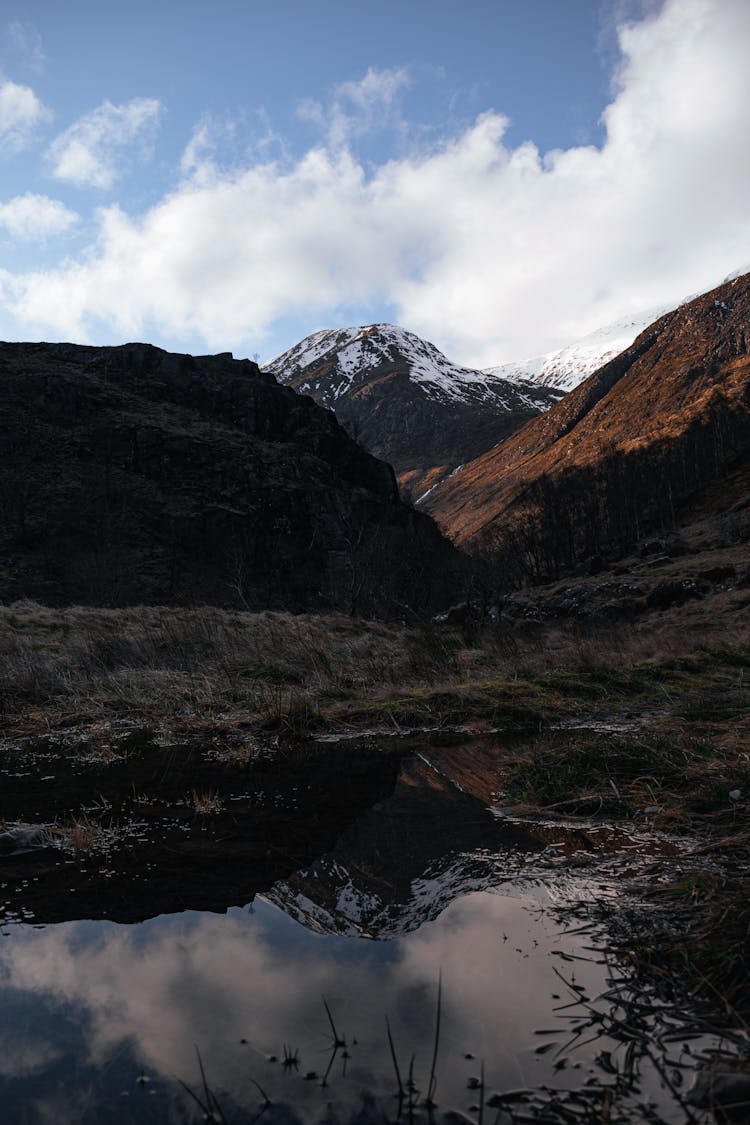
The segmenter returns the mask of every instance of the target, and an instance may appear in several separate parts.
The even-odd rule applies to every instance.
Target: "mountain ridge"
[[[652,323],[671,310],[672,306],[664,305],[634,314],[629,314],[595,330],[574,341],[550,352],[525,360],[506,363],[485,369],[486,373],[493,374],[510,380],[517,379],[566,392],[572,390],[602,366],[632,345],[635,339]]]
[[[340,422],[373,454],[392,464],[403,493],[414,500],[461,464],[495,445],[527,419],[552,405],[561,395],[554,389],[504,379],[450,362],[434,345],[397,326],[383,323],[315,332],[262,367],[280,381],[335,412]]]
[[[706,483],[719,478],[750,452],[750,274],[734,279],[668,313],[647,328],[625,352],[609,362],[544,415],[532,420],[498,447],[465,466],[431,493],[425,505],[455,542],[477,555],[505,559],[510,570],[526,567],[534,577],[552,574],[589,556],[618,554],[645,533],[673,525],[679,506]]]

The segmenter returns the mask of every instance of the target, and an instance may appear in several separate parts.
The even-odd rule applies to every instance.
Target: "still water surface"
[[[232,1108],[259,1109],[263,1101],[251,1080],[258,1081],[274,1104],[264,1117],[275,1118],[283,1104],[290,1119],[324,1120],[331,1106],[342,1120],[370,1098],[395,1111],[397,1086],[384,1023],[388,1014],[404,1080],[413,1054],[416,1085],[425,1092],[433,1054],[438,976],[443,975],[442,1022],[436,1069],[438,1104],[468,1110],[477,1100],[467,1087],[484,1060],[488,1088],[502,1090],[533,1086],[555,1074],[561,1084],[580,1084],[586,1052],[555,1073],[552,1058],[570,1035],[570,1024],[550,1011],[570,998],[554,969],[561,970],[595,996],[603,985],[603,966],[594,960],[566,961],[559,954],[592,956],[581,937],[565,935],[542,907],[498,894],[477,891],[455,900],[438,918],[396,939],[382,941],[314,934],[266,901],[220,915],[191,912],[128,926],[102,922],[66,923],[39,929],[23,925],[6,927],[0,951],[0,1068],[5,1108],[14,1121],[174,1121],[193,1118],[191,1101],[176,1081],[181,1079],[202,1093],[195,1046],[199,1048],[208,1081],[230,1118]],[[320,1084],[331,1059],[332,1035],[323,998],[347,1047],[336,1052],[325,1088]],[[557,1036],[536,1036],[535,1031],[560,1026]],[[285,1045],[295,1064],[284,1066]]]
[[[2,884],[7,902],[0,934],[0,1120],[27,1125],[89,1125],[100,1122],[190,1123],[204,1120],[209,1087],[228,1122],[296,1122],[308,1125],[401,1121],[630,1121],[649,1120],[672,1123],[686,1121],[677,1086],[686,1084],[701,1046],[678,1021],[641,1014],[636,1047],[612,1034],[613,981],[628,987],[626,971],[605,957],[606,934],[560,910],[560,901],[616,894],[613,879],[535,866],[532,860],[547,843],[542,825],[529,836],[494,809],[477,749],[403,755],[392,791],[348,824],[332,849],[277,881],[248,905],[217,913],[189,909],[130,924],[82,920],[45,924],[18,920],[33,880]],[[598,1117],[572,1108],[573,1116],[538,1115],[545,1088],[591,1093]],[[670,1034],[663,1072],[649,1060],[648,1030]],[[621,1075],[635,1065],[640,1080],[623,1093]],[[432,1073],[435,1110],[424,1107]],[[60,878],[72,879],[70,864],[60,868]]]

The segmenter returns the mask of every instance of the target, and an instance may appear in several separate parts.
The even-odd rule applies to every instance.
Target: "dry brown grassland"
[[[321,616],[152,607],[117,609],[78,607],[55,609],[24,601],[0,608],[0,708],[5,736],[116,718],[186,727],[250,725],[305,733],[326,728],[340,731],[376,727],[543,725],[582,714],[675,713],[693,706],[692,727],[704,713],[744,700],[750,596],[737,590],[732,606],[715,598],[696,615],[691,607],[680,607],[629,623],[519,623],[497,627],[405,626],[363,621],[340,615]]]

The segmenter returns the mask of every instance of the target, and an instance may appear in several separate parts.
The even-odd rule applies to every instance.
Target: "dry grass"
[[[673,729],[668,733],[658,728],[634,734],[594,733],[585,731],[557,732],[540,737],[520,752],[508,755],[505,795],[536,810],[588,815],[611,815],[631,819],[646,816],[650,825],[660,828],[726,836],[750,831],[750,754],[739,752],[727,754],[716,740],[694,738],[686,729]]]
[[[704,621],[685,628],[684,613],[660,613],[636,624],[584,626],[577,622],[514,625],[481,630],[444,626],[409,627],[356,620],[349,617],[230,612],[212,608],[186,609],[142,607],[114,610],[79,607],[53,609],[23,602],[0,608],[0,706],[7,730],[33,730],[78,720],[91,726],[119,715],[163,722],[218,723],[226,728],[261,727],[295,734],[320,726],[347,725],[537,721],[591,709],[606,710],[630,700],[671,700],[676,694],[702,696],[732,689],[745,676],[747,631],[743,614],[728,618],[704,611]]]
[[[44,829],[43,836],[51,843],[79,857],[95,852],[108,852],[119,838],[120,832],[116,826],[105,827],[92,818],[84,815],[69,824],[51,826]]]
[[[192,796],[192,804],[196,815],[203,816],[208,816],[215,815],[221,812],[223,807],[223,803],[218,793],[212,790],[200,792],[194,790]]]

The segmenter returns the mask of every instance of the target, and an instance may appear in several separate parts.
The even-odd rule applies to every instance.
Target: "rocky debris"
[[[645,599],[647,607],[660,609],[683,604],[688,600],[700,598],[710,591],[709,584],[699,584],[693,579],[662,581],[652,588]]]
[[[557,589],[553,592],[545,591],[530,591],[508,595],[500,604],[501,618],[508,619],[547,620],[557,618],[623,617],[634,616],[645,608],[644,585],[637,583],[625,583],[609,580],[596,584],[574,585]]]
[[[608,577],[604,582],[535,588],[508,595],[501,600],[495,610],[497,619],[511,621],[524,619],[543,621],[559,618],[591,618],[632,619],[648,611],[669,609],[692,600],[699,600],[726,589],[722,584],[684,577],[655,582],[644,579],[626,583]]]

